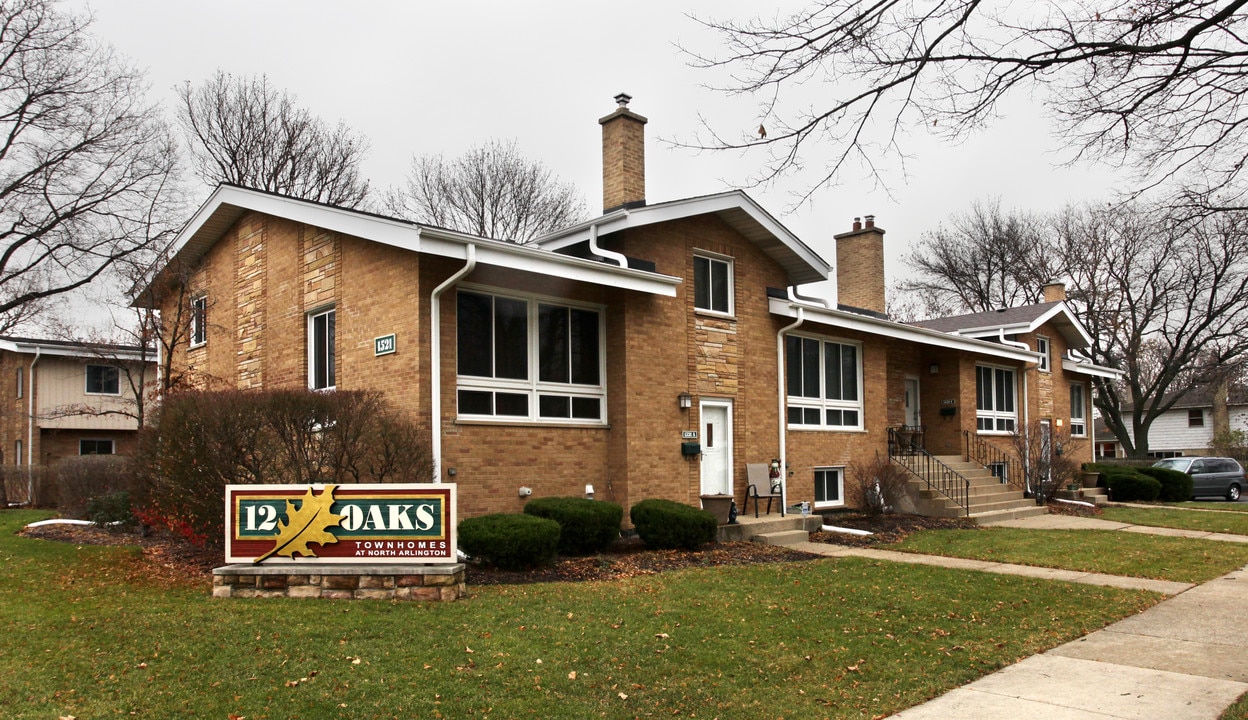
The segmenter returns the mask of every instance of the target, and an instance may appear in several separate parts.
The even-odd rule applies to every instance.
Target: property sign
[[[396,335],[392,333],[384,336],[378,337],[374,339],[374,348],[375,356],[380,356],[395,353],[397,349],[397,344]]]
[[[225,508],[226,563],[452,563],[457,562],[455,484],[414,484],[272,485],[230,485],[226,487]]]

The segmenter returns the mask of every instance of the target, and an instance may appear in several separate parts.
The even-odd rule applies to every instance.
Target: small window
[[[1048,337],[1038,336],[1036,339],[1036,346],[1037,352],[1041,354],[1039,365],[1040,372],[1050,372],[1050,346]]]
[[[16,369],[16,397],[20,399],[24,394],[24,368],[19,365]]]
[[[110,439],[80,439],[79,455],[110,455],[114,454],[114,441]]]
[[[308,319],[308,355],[309,389],[326,390],[336,388],[335,333],[336,312],[333,308],[310,315]]]
[[[104,365],[86,365],[86,394],[120,395],[119,376],[119,371],[116,367]]]
[[[1071,418],[1070,427],[1070,432],[1072,436],[1081,437],[1086,436],[1086,414],[1084,396],[1084,386],[1081,384],[1072,384],[1070,387],[1070,414]]]
[[[986,466],[993,477],[997,478],[1001,484],[1008,484],[1009,480],[1008,463],[999,461],[990,463]]]
[[[733,265],[731,260],[698,255],[694,255],[694,281],[695,309],[727,315],[733,314]]]
[[[1204,427],[1204,414],[1203,409],[1198,408],[1188,409],[1188,427]]]
[[[822,467],[814,469],[815,503],[817,507],[836,506],[844,505],[844,469],[837,467]]]
[[[15,441],[15,450],[14,465],[21,465],[23,460],[23,444],[20,439]]]
[[[191,299],[191,315],[190,319],[191,323],[191,346],[197,346],[206,343],[207,337],[207,326],[206,321],[207,299],[205,295],[199,295]]]

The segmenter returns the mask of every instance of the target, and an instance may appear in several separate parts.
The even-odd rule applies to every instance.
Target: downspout
[[[590,224],[589,249],[591,253],[599,257],[613,260],[622,268],[628,268],[627,257],[620,253],[599,247],[597,243],[598,233],[598,228],[597,224]]]
[[[442,453],[441,430],[441,411],[440,312],[440,297],[443,292],[473,270],[476,264],[475,244],[469,243],[466,247],[466,264],[435,288],[431,294],[430,346],[431,350],[431,417],[433,468],[433,483],[441,483],[441,459]]]
[[[28,426],[27,449],[28,485],[27,502],[32,505],[34,497],[33,480],[33,435],[35,384],[35,368],[40,358],[42,348],[36,345],[36,353],[29,367],[28,376]]]
[[[786,333],[798,328],[804,323],[804,309],[800,305],[790,304],[797,310],[797,317],[795,322],[780,329],[777,333],[778,407],[778,452],[782,475],[781,490],[781,511],[783,517],[787,501],[787,418],[785,410],[786,396],[784,345]],[[789,291],[791,301],[795,299],[791,287]]]
[[[831,309],[829,301],[823,298],[802,295],[796,290],[796,286],[788,286],[788,293],[790,300],[807,302],[813,304],[819,304],[826,308]]]

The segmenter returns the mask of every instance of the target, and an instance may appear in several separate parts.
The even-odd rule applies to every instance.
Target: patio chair
[[[748,514],[748,502],[752,497],[755,501],[755,518],[759,517],[759,500],[764,498],[768,500],[768,515],[771,511],[771,504],[773,499],[779,500],[783,504],[782,494],[778,491],[773,492],[771,480],[769,473],[769,465],[765,463],[747,464],[747,475],[748,481],[744,509]],[[780,512],[783,516],[783,506]]]

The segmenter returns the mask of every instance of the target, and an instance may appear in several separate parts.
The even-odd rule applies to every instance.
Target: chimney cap
[[[631,100],[632,96],[626,93],[618,93],[614,98],[617,103],[621,108],[626,107]]]

